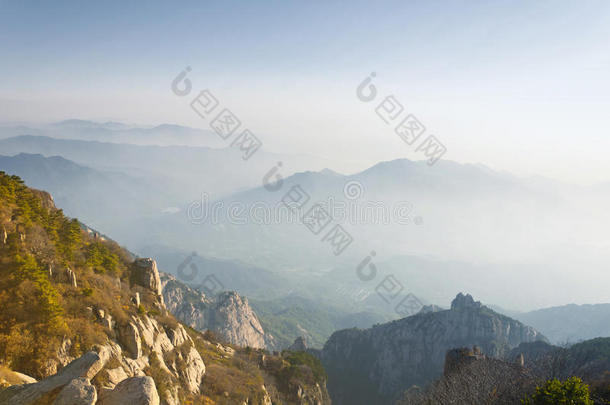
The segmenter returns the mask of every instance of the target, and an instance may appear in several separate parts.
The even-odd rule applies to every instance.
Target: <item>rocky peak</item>
[[[260,348],[266,348],[265,333],[255,313],[249,305],[247,298],[242,297],[232,290],[231,292],[225,292],[219,295],[210,313],[210,317],[216,330],[217,330],[231,342],[239,345]]]
[[[34,189],[32,189],[33,194],[39,198],[41,203],[42,207],[48,210],[56,209],[55,203],[53,198],[51,194],[45,191],[38,190]]]
[[[470,294],[464,294],[460,292],[452,302],[451,305],[451,310],[473,309],[480,308],[482,307],[481,301],[475,301]]]
[[[225,291],[218,294],[216,301],[219,305],[224,305],[222,306],[231,305],[237,305],[248,304],[247,297],[242,297],[235,291]]]
[[[186,324],[200,331],[211,330],[224,340],[230,343],[255,348],[274,348],[274,340],[272,336],[266,334],[257,316],[249,304],[247,298],[241,296],[236,292],[232,291],[222,292],[212,299],[206,297],[203,293],[184,284],[169,275],[163,274],[163,294],[167,307],[172,314]]]

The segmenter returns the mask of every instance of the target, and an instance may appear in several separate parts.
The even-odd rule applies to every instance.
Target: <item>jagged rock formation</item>
[[[273,337],[265,333],[258,318],[248,303],[247,298],[239,296],[236,292],[223,292],[213,299],[207,298],[204,293],[195,290],[180,282],[170,275],[162,274],[162,289],[165,302],[169,311],[181,321],[199,331],[211,330],[223,340],[230,343],[255,348],[274,348]]]
[[[474,300],[471,296],[460,294],[452,302],[451,309],[437,312],[426,312],[364,330],[353,329],[340,331],[333,334],[324,347],[321,357],[329,376],[329,390],[335,404],[356,404],[387,403],[397,399],[399,395],[413,385],[423,386],[442,375],[446,352],[452,348],[476,345],[488,356],[501,357],[523,342],[529,342],[546,339],[532,328],[505,316],[498,314]]]
[[[212,330],[216,331],[230,342],[243,346],[262,348],[266,347],[265,337],[265,333],[256,315],[249,305],[247,298],[239,296],[236,292],[230,291],[221,293],[216,299],[209,315],[212,326]]]
[[[166,325],[161,325],[157,320],[146,315],[132,317],[131,321],[121,331],[119,340],[120,344],[110,343],[105,346],[113,357],[115,367],[107,371],[107,386],[111,387],[124,377],[143,376],[148,367],[158,368],[178,382],[191,394],[199,393],[202,380],[205,373],[205,365],[200,355],[194,347],[194,343],[182,325],[177,324],[173,327]],[[162,392],[160,396],[172,395],[167,392]],[[166,402],[171,403],[172,401],[165,398]],[[122,352],[124,348],[127,353]]]

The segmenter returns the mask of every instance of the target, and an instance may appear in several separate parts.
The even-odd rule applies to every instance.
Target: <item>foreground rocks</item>
[[[81,357],[73,361],[61,370],[58,374],[51,376],[36,383],[12,386],[0,392],[0,404],[33,404],[40,401],[49,401],[56,396],[62,388],[72,383],[73,380],[82,379],[88,381],[96,375],[101,370],[104,365],[104,361],[98,353],[94,352],[89,352]],[[81,384],[76,382],[75,385]]]
[[[12,405],[16,404],[25,405],[45,404],[64,405],[92,405],[96,404],[109,405],[159,405],[160,401],[154,381],[149,376],[126,378],[112,389],[104,389],[98,400],[98,393],[91,381],[104,366],[110,354],[103,349],[101,353],[89,352],[67,365],[57,374],[35,383],[11,386],[0,392],[0,405]]]
[[[181,324],[164,325],[154,318],[145,314],[134,316],[125,324],[116,326],[115,331],[118,341],[111,340],[71,362],[54,375],[35,383],[11,386],[0,392],[0,405],[11,404],[33,404],[44,403],[61,405],[116,404],[128,403],[132,405],[147,404],[159,404],[161,399],[167,405],[178,404],[178,392],[181,388],[189,394],[199,394],[206,367],[189,334]],[[151,370],[164,376],[163,378],[171,383],[167,390],[159,394],[152,378],[146,376]],[[59,352],[68,351],[71,342],[67,339]],[[99,390],[91,383],[94,378]],[[67,358],[65,354],[57,353],[62,358]],[[117,402],[118,398],[124,398],[124,402]]]
[[[111,391],[107,391],[101,395],[100,400],[96,403],[99,405],[159,405],[160,401],[154,381],[151,377],[132,377],[121,382]]]
[[[137,258],[132,265],[131,278],[130,280],[133,285],[137,285],[143,287],[147,290],[152,292],[160,302],[161,306],[163,306],[163,300],[161,280],[156,261],[150,258]]]
[[[97,399],[97,392],[95,388],[87,378],[76,378],[69,382],[60,392],[55,400],[55,405],[92,405],[96,403]]]
[[[147,369],[152,368],[163,374],[177,386],[182,386],[191,394],[198,394],[206,368],[204,363],[191,338],[181,324],[163,325],[156,319],[147,315],[132,316],[129,323],[117,328],[119,332],[119,342],[108,342],[104,347],[108,352],[113,365],[102,372],[105,388],[114,388],[127,378],[144,376]],[[168,397],[175,398],[175,392],[160,392],[161,399]],[[168,403],[175,403],[170,400]]]

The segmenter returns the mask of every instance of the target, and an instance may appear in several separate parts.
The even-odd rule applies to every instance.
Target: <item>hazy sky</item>
[[[209,88],[225,106],[231,109],[271,150],[315,154],[365,165],[398,157],[422,159],[415,149],[404,144],[374,112],[377,101],[392,94],[448,147],[447,158],[462,162],[477,162],[519,174],[539,174],[568,181],[589,182],[610,180],[610,78],[610,1],[534,1],[258,2],[80,2],[0,1],[0,122],[45,122],[71,118],[110,120],[149,125],[167,122],[206,128],[208,123],[193,113],[188,105],[191,97],[179,98],[170,91],[170,83],[185,66],[192,66],[193,97],[199,89]],[[356,86],[373,71],[379,95],[374,103],[362,103],[356,96]]]

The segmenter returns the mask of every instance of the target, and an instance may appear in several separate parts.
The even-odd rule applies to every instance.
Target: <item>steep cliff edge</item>
[[[423,386],[442,375],[446,352],[452,348],[476,345],[486,354],[493,357],[502,357],[521,343],[546,339],[532,328],[510,318],[496,313],[471,297],[460,293],[452,302],[451,309],[437,312],[423,312],[412,316],[364,330],[353,329],[340,331],[333,334],[326,344],[321,354],[322,361],[328,373],[329,379],[328,387],[335,404],[350,404],[391,403],[413,385]]]

